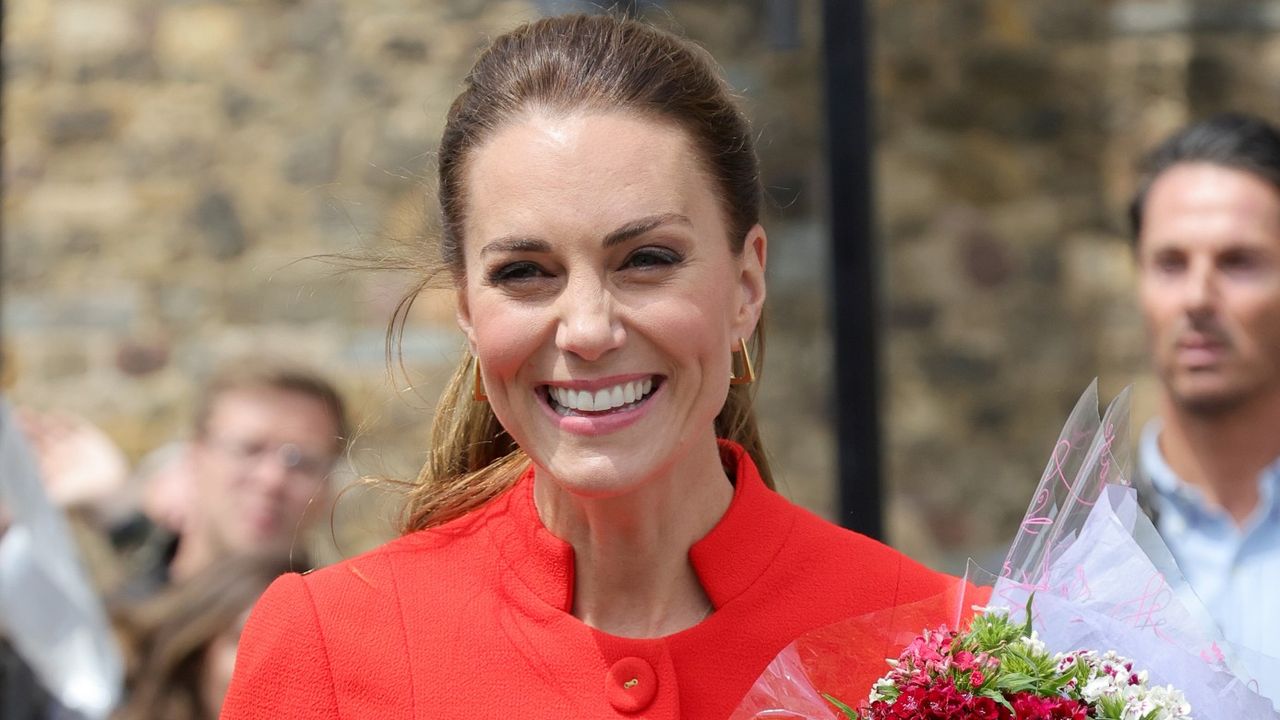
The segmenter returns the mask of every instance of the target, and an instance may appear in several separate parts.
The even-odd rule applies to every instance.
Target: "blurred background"
[[[433,155],[448,105],[484,40],[540,14],[589,9],[583,2],[513,0],[5,0],[4,7],[2,338],[6,395],[28,407],[76,412],[102,427],[132,460],[187,434],[195,393],[220,361],[254,354],[300,361],[327,373],[349,396],[359,425],[346,482],[363,475],[411,478],[422,460],[432,405],[462,346],[449,294],[424,297],[410,317],[402,348],[404,373],[389,374],[384,351],[387,320],[412,277],[345,270],[316,257],[430,239],[434,220]],[[968,556],[987,558],[1008,544],[1072,403],[1095,376],[1106,399],[1131,382],[1139,387],[1135,423],[1144,420],[1152,402],[1124,219],[1135,158],[1162,136],[1190,119],[1232,107],[1280,119],[1280,3],[1171,0],[875,0],[868,2],[874,139],[874,210],[879,342],[883,482],[887,540],[931,565],[955,571]],[[838,521],[835,460],[828,173],[824,103],[823,4],[817,0],[668,0],[632,3],[641,14],[699,41],[720,61],[756,125],[768,199],[771,344],[759,395],[766,441],[786,495]],[[394,502],[359,488],[343,496],[334,524],[338,555],[351,555],[394,535]]]

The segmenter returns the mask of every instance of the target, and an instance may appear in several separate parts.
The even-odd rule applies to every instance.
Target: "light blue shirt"
[[[1280,501],[1276,500],[1280,486],[1280,457],[1259,475],[1259,503],[1245,523],[1239,527],[1224,509],[1208,502],[1203,492],[1181,480],[1168,465],[1159,448],[1160,421],[1155,419],[1144,428],[1139,449],[1139,466],[1155,490],[1151,500],[1157,516],[1156,526],[1184,576],[1219,626],[1226,641],[1280,659]]]

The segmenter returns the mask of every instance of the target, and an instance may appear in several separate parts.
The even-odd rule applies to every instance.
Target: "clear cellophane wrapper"
[[[1122,392],[1099,418],[1096,382],[1083,394],[1064,427],[998,576],[971,565],[964,579],[939,596],[848,619],[811,631],[792,642],[770,663],[732,715],[733,720],[768,718],[843,719],[843,715],[822,697],[825,693],[855,707],[867,698],[873,684],[890,669],[886,663],[926,628],[962,626],[977,606],[1000,608],[1020,617],[1031,598],[1034,630],[1051,652],[1080,650],[1115,651],[1149,672],[1150,685],[1172,685],[1183,692],[1197,720],[1233,720],[1280,717],[1273,704],[1280,695],[1280,660],[1225,642],[1138,503],[1129,475],[1129,390]]]

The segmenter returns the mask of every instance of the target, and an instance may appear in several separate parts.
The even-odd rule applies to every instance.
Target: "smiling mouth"
[[[581,390],[547,385],[542,387],[544,394],[551,408],[561,416],[578,416],[601,415],[626,411],[638,406],[644,402],[661,386],[662,379],[659,375],[595,390]]]

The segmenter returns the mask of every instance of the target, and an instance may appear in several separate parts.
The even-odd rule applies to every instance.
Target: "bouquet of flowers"
[[[1225,643],[1139,505],[1128,474],[1129,391],[1122,392],[1099,418],[1096,383],[1085,392],[1066,423],[998,577],[971,566],[964,580],[943,595],[838,622],[798,637],[774,659],[730,718],[803,718],[809,720],[938,718],[1150,720],[1194,717],[1198,720],[1280,718],[1267,695],[1280,702],[1280,662]],[[1014,624],[1009,617],[1026,607],[1026,621]]]
[[[869,696],[857,710],[833,697],[827,697],[850,720],[902,720],[907,718],[933,720],[1191,720],[1190,707],[1182,693],[1171,686],[1150,686],[1147,671],[1136,668],[1133,661],[1110,652],[1100,654],[1091,650],[1051,654],[1033,630],[1029,605],[1025,624],[1012,623],[1005,608],[980,608],[966,632],[949,631],[945,626],[919,634],[890,665],[893,669],[876,683]]]

